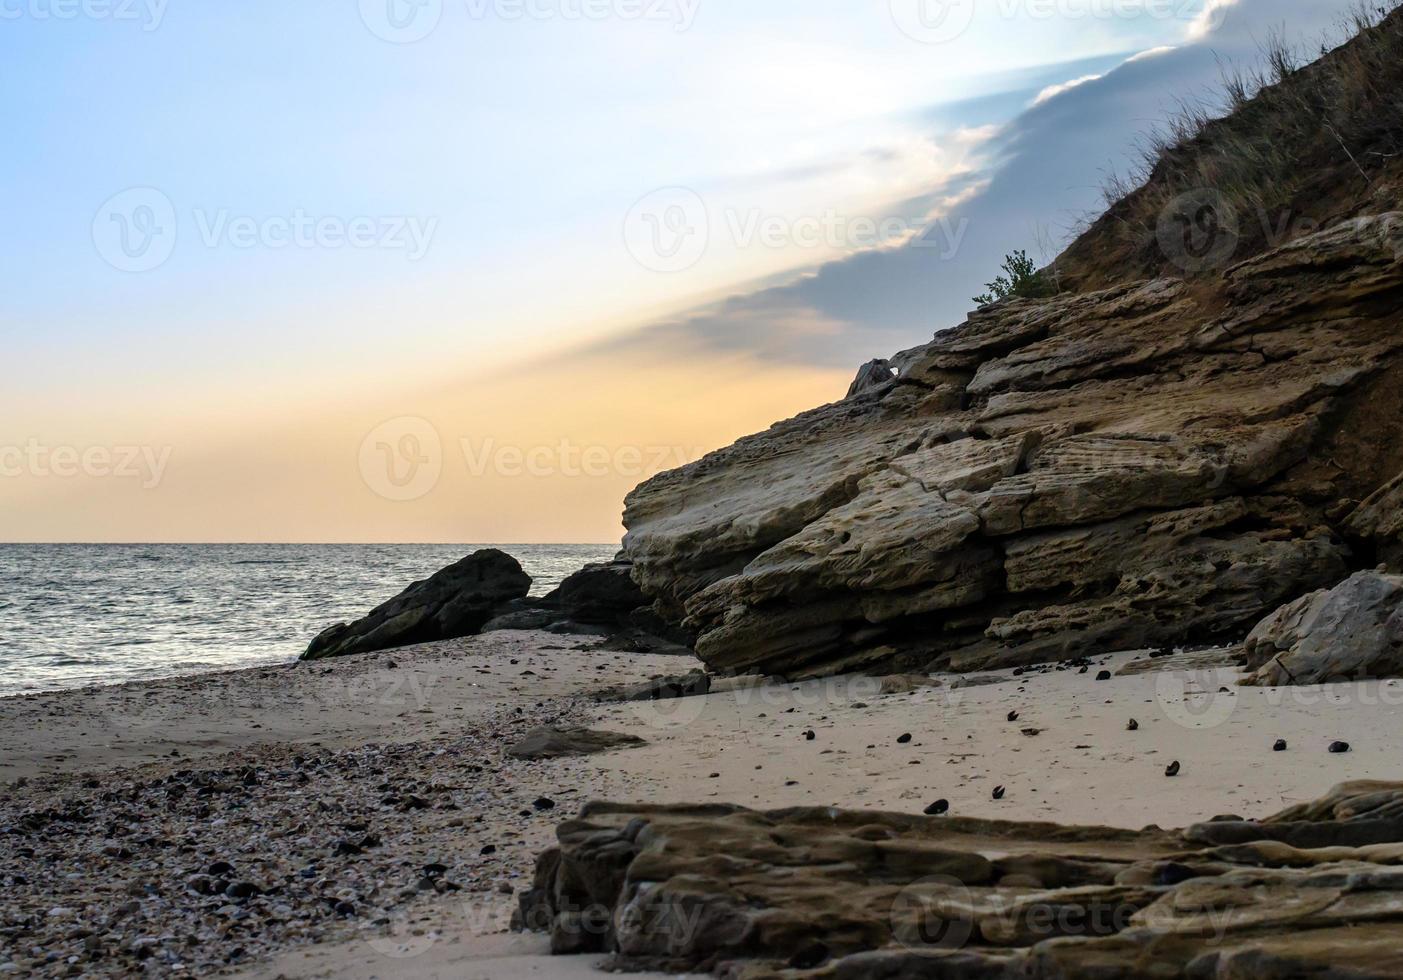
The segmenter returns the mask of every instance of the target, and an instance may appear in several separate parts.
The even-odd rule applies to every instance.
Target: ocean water
[[[292,661],[327,624],[355,619],[408,586],[483,546],[460,545],[0,545],[0,696]],[[612,558],[618,545],[501,545],[533,578],[532,594],[543,594],[585,563]]]

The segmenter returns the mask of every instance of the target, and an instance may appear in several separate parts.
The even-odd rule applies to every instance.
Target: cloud
[[[1114,66],[1072,74],[1072,81],[1052,82],[959,104],[933,106],[923,117],[934,131],[978,133],[990,165],[983,171],[953,175],[922,197],[893,203],[894,213],[931,213],[934,219],[926,231],[901,248],[868,250],[810,269],[786,281],[609,340],[601,350],[748,354],[765,361],[829,368],[851,366],[928,340],[935,332],[961,323],[1006,253],[1020,248],[1049,261],[1102,206],[1101,176],[1130,169],[1137,137],[1173,113],[1176,99],[1205,95],[1217,89],[1223,60],[1252,63],[1259,55],[1258,43],[1267,26],[1286,23],[1293,35],[1311,40],[1338,23],[1350,0],[1211,0],[1191,31],[1191,43],[1120,56]],[[1028,108],[1006,125],[992,127],[978,116],[1008,97]]]
[[[1084,84],[1101,79],[1105,75],[1097,74],[1087,75],[1058,84],[1052,85],[1045,88],[1033,99],[1033,106],[1039,105],[1068,91]]]

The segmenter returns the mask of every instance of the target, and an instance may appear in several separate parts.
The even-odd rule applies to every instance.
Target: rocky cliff
[[[1244,240],[1232,258],[1163,275],[1177,245],[1161,234],[1158,266],[1112,242],[1115,216],[1094,225],[1063,257],[1072,290],[1045,301],[1014,299],[984,308],[930,343],[864,369],[847,398],[797,417],[640,486],[627,498],[625,547],[635,578],[663,615],[698,632],[697,652],[717,672],[759,671],[803,678],[855,669],[986,668],[1054,660],[1089,650],[1238,639],[1278,606],[1397,552],[1403,442],[1403,214],[1391,155],[1371,183],[1331,195],[1333,213],[1352,215],[1269,246]],[[1212,154],[1226,137],[1324,140],[1296,116],[1335,110],[1370,65],[1403,65],[1403,22],[1396,14],[1321,63],[1265,92],[1225,123],[1215,123],[1122,206],[1122,216],[1181,187],[1188,157]],[[1367,126],[1334,126],[1363,148],[1397,137],[1374,112]],[[1305,106],[1303,92],[1334,92],[1325,107]],[[1180,194],[1161,212],[1172,227],[1184,205]],[[1112,266],[1093,270],[1098,249]]]

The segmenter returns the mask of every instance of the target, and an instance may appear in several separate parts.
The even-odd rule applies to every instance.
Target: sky
[[[1209,95],[1223,59],[1248,64],[1271,29],[1314,43],[1337,22],[1347,0],[297,0],[0,0],[0,207],[10,231],[0,238],[0,334],[10,369],[0,393],[0,541],[610,542],[619,539],[623,496],[640,481],[804,409],[841,397],[860,363],[919,343],[961,321],[1006,252],[1019,247],[1047,261],[1101,205],[1101,176],[1128,168],[1137,139],[1183,99]]]

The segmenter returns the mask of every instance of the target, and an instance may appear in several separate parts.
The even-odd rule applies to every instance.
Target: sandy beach
[[[956,815],[1126,827],[1178,827],[1217,814],[1261,815],[1318,796],[1342,780],[1398,777],[1389,736],[1403,711],[1403,690],[1395,681],[1284,690],[1239,687],[1223,650],[1162,661],[1132,652],[1098,658],[1088,667],[931,678],[931,685],[884,695],[880,679],[857,676],[793,684],[722,680],[708,697],[637,703],[596,704],[592,691],[694,666],[688,659],[594,651],[595,640],[512,631],[341,660],[0,700],[7,796],[0,810],[0,866],[12,870],[3,905],[0,959],[9,973],[108,975],[132,951],[156,974],[238,973],[249,976],[577,977],[591,974],[599,957],[548,958],[543,937],[509,934],[510,911],[559,820],[590,800],[671,803],[720,801],[764,809],[813,804],[913,813],[942,798]],[[504,750],[533,727],[559,721],[640,736],[648,745],[589,757],[526,762],[508,758]],[[244,900],[208,894],[212,870],[256,890]],[[1338,739],[1352,743],[1348,755],[1326,751]],[[1171,785],[1163,771],[1174,760],[1183,768]]]

